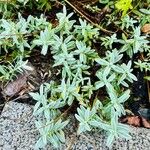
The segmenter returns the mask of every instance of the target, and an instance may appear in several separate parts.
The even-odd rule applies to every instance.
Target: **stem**
[[[71,6],[74,10],[84,18],[94,26],[96,27],[107,34],[112,34],[115,32],[110,31],[106,29],[105,29],[99,25],[95,23],[92,21],[81,12],[67,0],[64,0],[67,4]]]

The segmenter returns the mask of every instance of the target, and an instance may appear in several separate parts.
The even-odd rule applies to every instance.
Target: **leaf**
[[[3,92],[3,94],[7,96],[11,96],[11,97],[15,95],[21,91],[21,89],[26,87],[27,85],[27,75],[24,74],[24,75],[19,76],[16,80],[9,83],[7,85],[4,89]]]
[[[56,134],[60,141],[63,143],[65,142],[65,136],[63,131],[59,131],[61,132],[57,132]]]
[[[39,93],[35,93],[31,92],[29,94],[34,100],[39,101],[40,96]]]
[[[46,55],[48,50],[48,45],[43,45],[42,49],[41,54]]]
[[[113,134],[111,133],[110,133],[107,139],[107,146],[110,147],[111,147],[114,139],[115,138]]]
[[[98,80],[95,84],[95,86],[96,90],[104,86],[105,84],[103,82],[99,81]]]
[[[108,0],[99,0],[99,2],[103,4],[106,4],[110,1]]]
[[[130,131],[131,133],[130,127],[127,125],[120,123],[118,123],[117,130],[118,130],[118,134],[120,137],[125,138],[129,140],[131,139],[131,137],[129,133]]]
[[[35,149],[43,148],[45,145],[42,139],[43,138],[39,138],[34,147],[35,147]]]
[[[142,8],[138,10],[144,14],[149,15],[150,15],[150,10],[149,10]]]
[[[150,24],[145,24],[141,29],[142,32],[145,33],[150,33]]]
[[[33,71],[35,69],[29,65],[27,60],[25,63],[24,61],[24,65],[23,63],[22,68],[28,71]]]
[[[41,103],[39,102],[37,102],[34,107],[33,114],[34,115],[36,115],[36,113],[38,109],[39,108]]]
[[[0,66],[0,74],[1,72],[4,76],[6,74],[5,67],[1,65]]]
[[[140,127],[141,126],[140,121],[140,120],[139,116],[127,116],[127,117],[121,120],[121,122],[125,122],[130,125],[137,126],[135,127]]]
[[[118,98],[119,102],[122,103],[126,101],[130,96],[130,90],[126,90],[123,94],[123,95]]]

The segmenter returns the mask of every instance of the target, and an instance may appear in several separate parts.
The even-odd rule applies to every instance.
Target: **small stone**
[[[4,109],[0,118],[0,150],[33,150],[36,142],[39,137],[39,133],[37,132],[32,133],[31,130],[35,130],[35,127],[34,122],[36,119],[32,114],[32,113],[27,114],[34,109],[30,106],[25,104],[14,102],[9,102],[4,108]],[[74,140],[73,139],[73,144],[71,147],[72,150],[149,150],[150,144],[150,130],[145,128],[138,128],[132,127],[132,134],[131,132],[132,139],[130,140],[118,139],[115,140],[113,145],[111,149],[109,149],[106,145],[106,135],[104,131],[89,132],[79,136]],[[61,146],[60,150],[66,150],[68,147],[70,143],[71,139],[73,135],[76,135],[75,130],[73,123],[75,123],[75,119],[72,115],[70,118],[71,122],[67,126],[65,130],[66,136],[66,143]],[[55,150],[51,145],[47,145],[43,150]],[[71,130],[71,132],[68,131]]]

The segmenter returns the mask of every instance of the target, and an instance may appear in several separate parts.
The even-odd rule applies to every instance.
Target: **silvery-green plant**
[[[145,70],[146,71],[150,71],[150,64],[148,60],[143,61],[143,62],[140,60],[139,60],[136,62],[134,63],[139,67],[141,71]]]
[[[31,45],[29,41],[28,37],[33,36],[35,36],[36,37],[38,32],[45,29],[46,31],[46,27],[49,28],[51,28],[51,24],[45,20],[47,19],[42,15],[41,14],[40,18],[35,17],[35,18],[32,16],[30,16],[26,19],[25,19],[20,15],[22,14],[18,14],[18,18],[17,21],[8,20],[4,19],[4,18],[0,20],[0,47],[6,51],[7,54],[9,48],[14,48],[14,47],[23,54],[26,49],[29,50],[33,48],[33,45],[31,48]],[[46,48],[41,52],[43,53],[45,52],[43,52]]]
[[[127,34],[122,36],[122,39],[117,39],[118,35],[117,33],[109,36],[99,37],[99,30],[92,25],[81,19],[79,19],[79,24],[76,23],[75,20],[71,20],[73,13],[68,14],[65,5],[62,12],[56,14],[58,24],[55,28],[42,14],[39,18],[31,16],[25,19],[19,15],[17,21],[7,20],[3,17],[0,21],[0,45],[5,54],[9,54],[9,50],[12,50],[16,49],[22,53],[21,56],[23,57],[26,50],[32,50],[36,45],[40,48],[42,56],[51,53],[54,64],[53,67],[57,67],[58,71],[58,76],[63,78],[60,78],[56,81],[52,81],[49,83],[45,83],[40,86],[39,92],[32,92],[28,94],[37,102],[34,108],[33,114],[37,117],[36,126],[40,133],[40,137],[36,144],[36,148],[43,148],[46,144],[51,143],[54,147],[58,147],[61,143],[65,142],[65,138],[63,130],[69,121],[64,121],[64,115],[68,109],[62,112],[66,107],[71,107],[76,101],[78,104],[77,113],[75,116],[79,123],[78,134],[95,129],[96,128],[105,130],[108,134],[107,145],[110,146],[115,138],[121,137],[125,138],[129,138],[129,129],[126,125],[119,123],[118,119],[121,115],[125,115],[124,104],[130,96],[129,84],[137,80],[133,72],[131,61],[126,64],[122,62],[123,52],[126,52],[131,57],[138,52],[149,52],[147,36],[141,35],[140,26],[136,28],[134,24],[138,22],[127,15],[117,24],[121,26],[121,31],[127,30]],[[9,80],[16,76],[17,73],[21,73],[26,70],[32,69],[27,65],[27,61],[20,60],[16,60],[9,66],[0,65],[0,79],[5,80]],[[39,9],[43,8],[50,9],[51,5],[47,0],[40,0],[36,2]],[[106,51],[105,57],[97,55],[102,45]],[[101,39],[97,50],[93,50],[94,41]],[[141,66],[141,68],[148,68],[149,63],[143,62],[145,63],[138,62],[137,65]],[[102,99],[98,100],[100,90],[104,90],[106,94]],[[112,1],[104,0],[101,2],[110,4]],[[19,0],[22,3],[27,4],[30,0],[23,1]],[[118,49],[114,49],[116,42],[119,48]],[[95,70],[91,74],[91,70],[96,66]],[[3,10],[7,11],[6,4]],[[129,33],[130,28],[132,31]],[[30,37],[34,39],[32,41]],[[128,37],[125,35],[129,34]]]
[[[54,40],[53,39],[53,35],[54,33],[52,29],[51,28],[50,26],[49,28],[45,28],[45,30],[40,32],[40,34],[39,39],[35,39],[33,42],[34,45],[42,45],[42,47],[41,54],[46,55],[48,50],[49,45],[51,45]]]
[[[48,103],[47,94],[48,90],[47,87],[42,84],[40,87],[39,93],[29,93],[32,98],[37,101],[36,105],[35,105],[33,113],[34,115],[38,115],[42,113],[44,113],[45,118],[48,120],[50,119],[50,105]]]
[[[52,54],[58,55],[59,54],[63,52],[64,51],[65,53],[66,49],[66,47],[68,52],[69,52],[75,48],[75,42],[72,35],[69,35],[69,36],[65,38],[62,36],[59,37],[59,36],[55,34],[53,38],[54,38],[54,39],[51,46],[51,50]]]
[[[3,39],[7,41],[10,40],[13,44],[14,45],[22,52],[24,52],[24,49],[25,47],[30,48],[30,46],[27,41],[24,37],[25,34],[29,34],[31,32],[28,32],[28,24],[24,18],[23,19],[19,13],[18,17],[19,21],[17,23],[3,19],[0,20],[1,24],[1,29],[0,40],[4,40]],[[3,46],[3,43],[1,43],[2,45],[0,46]]]
[[[101,72],[102,70],[97,71],[96,75],[98,78],[100,80],[95,83],[95,88],[98,89],[104,86],[106,86],[108,88],[112,88],[111,82],[115,79],[116,75],[115,77],[115,73],[114,73],[108,77],[109,73],[110,73],[108,69],[106,68],[103,73]]]
[[[86,64],[91,60],[92,62],[95,58],[99,57],[98,56],[94,49],[89,48],[91,47],[86,47],[86,44],[80,41],[76,41],[76,44],[77,50],[73,51],[74,55],[79,55],[79,59],[81,63]]]
[[[126,39],[128,38],[123,34],[122,38],[124,39],[118,41],[122,44],[123,44],[123,45],[120,51],[122,52],[126,52],[130,57],[130,59],[133,55],[134,54],[139,53],[137,52],[141,52],[148,51],[149,47],[148,45],[149,41],[147,40],[147,36],[143,35],[141,35],[141,30],[140,26],[135,28],[134,27],[134,31],[132,37],[130,39]]]
[[[134,20],[132,17],[131,19],[129,15],[125,15],[122,19],[122,20],[121,24],[122,22],[121,28],[122,30],[127,29],[129,29],[130,26],[133,30],[134,28],[134,24],[137,23],[137,20]]]
[[[34,17],[31,15],[29,15],[27,19],[28,25],[28,30],[31,32],[40,31],[45,29],[45,28],[50,26],[51,28],[51,23],[47,21],[46,17],[45,17],[42,13],[40,17]]]
[[[71,29],[72,29],[74,24],[76,21],[74,20],[69,20],[73,14],[74,13],[71,13],[67,15],[67,11],[65,6],[63,6],[63,12],[60,12],[56,14],[57,18],[58,18],[59,24],[56,28],[56,31],[60,31],[62,36],[62,34],[69,34]]]
[[[103,127],[105,131],[105,128],[108,133],[107,143],[106,143],[110,148],[114,140],[115,139],[119,137],[122,138],[131,139],[131,136],[129,134],[130,129],[127,125],[119,123],[117,120],[118,120],[118,117],[113,109],[112,108],[111,115],[111,119],[112,117],[111,122],[111,123],[107,125],[103,126],[105,127],[102,126],[102,129]],[[101,124],[99,126],[99,123],[97,123],[100,128]]]
[[[104,104],[98,112],[101,112],[100,117],[101,115],[101,121],[103,117],[103,116],[107,118],[107,121],[103,121],[105,123],[98,123],[96,119],[94,126],[104,129],[108,132],[107,146],[111,146],[113,140],[118,137],[124,137],[129,138],[130,136],[128,127],[118,122],[118,118],[122,115],[125,115],[125,110],[123,106],[124,102],[130,97],[130,90],[122,91],[121,89],[120,82],[118,86],[118,81],[122,81],[121,82],[124,86],[129,85],[124,81],[127,80],[130,82],[133,82],[133,80],[137,80],[135,76],[131,73],[132,71],[131,66],[131,62],[129,61],[127,65],[125,64],[121,64],[120,59],[121,61],[122,55],[116,49],[111,52],[110,51],[106,53],[106,57],[102,59],[103,58],[98,58],[97,57],[96,62],[101,65],[101,68],[97,71],[96,76],[98,77],[98,81],[95,84],[95,89],[105,88],[108,94],[107,103]],[[112,60],[112,63],[108,63],[111,62]]]
[[[83,95],[85,99],[87,96],[87,99],[90,99],[95,89],[95,88],[91,83],[91,79],[89,78],[85,79],[87,80],[87,84],[83,86],[82,87],[82,91],[84,94]]]
[[[106,71],[114,70],[116,72],[121,72],[122,69],[118,65],[117,63],[120,61],[123,56],[124,55],[120,53],[116,50],[118,49],[114,49],[112,52],[110,51],[107,52],[106,57],[102,59],[100,58],[96,58],[95,61],[99,64],[105,67],[107,67],[108,70]]]
[[[96,109],[94,106],[92,109],[83,107],[84,106],[80,106],[80,108],[77,108],[78,115],[77,113],[75,116],[80,123],[79,122],[78,134],[79,134],[86,131],[91,131],[91,126],[92,122],[96,120],[94,117],[95,117],[96,113]]]
[[[140,68],[141,71],[146,71],[146,72],[150,71],[150,63],[146,58],[144,61],[138,60],[136,63],[135,61],[136,67]],[[150,76],[148,75],[144,77],[146,79],[150,81]],[[148,56],[148,58],[149,58],[149,57]]]
[[[125,80],[129,81],[129,82],[133,83],[133,81],[137,81],[137,79],[135,75],[133,74],[132,73],[133,69],[131,69],[131,65],[132,65],[131,61],[129,61],[128,64],[123,64],[125,63],[121,64],[122,71],[120,75],[122,76],[119,77],[118,84],[122,83],[121,84],[123,85],[127,87],[128,87],[128,85]]]
[[[87,65],[82,63],[78,60],[76,62],[76,64],[75,64],[71,67],[73,75],[76,79],[77,77],[79,81],[80,80],[83,84],[84,80],[83,74],[86,75],[90,75],[90,72],[89,74],[88,69],[91,67]]]
[[[45,55],[48,53],[47,49],[49,49],[53,55],[54,63],[53,67],[60,66],[60,75],[62,76],[62,80],[59,80],[57,84],[52,84],[53,86],[47,84],[48,88],[49,97],[45,96],[46,103],[45,110],[49,110],[50,115],[52,120],[57,120],[57,116],[61,116],[60,108],[66,105],[70,106],[76,101],[81,105],[77,110],[78,114],[75,115],[79,123],[78,134],[86,131],[90,131],[91,129],[98,128],[106,130],[109,134],[107,142],[108,146],[112,145],[113,140],[119,136],[124,137],[129,137],[128,128],[124,125],[118,123],[118,117],[125,114],[125,111],[123,105],[125,101],[129,98],[130,94],[129,90],[123,91],[121,89],[124,84],[126,80],[131,82],[137,78],[132,74],[131,63],[130,61],[126,66],[126,64],[122,64],[121,60],[123,56],[116,48],[111,51],[107,51],[106,56],[102,58],[98,56],[97,52],[90,47],[92,38],[98,38],[98,29],[93,28],[93,27],[80,19],[80,25],[74,25],[74,21],[69,20],[72,14],[71,13],[68,17],[65,6],[63,9],[63,13],[59,13],[57,16],[59,23],[57,27],[51,29],[53,33],[51,40],[47,40]],[[93,101],[93,105],[90,104],[90,100],[95,92],[102,88],[106,88],[107,96],[105,104],[103,104],[95,97]],[[96,73],[97,79],[96,83],[91,83],[89,68],[96,63],[99,68]],[[112,49],[112,44],[118,41],[115,34],[107,40],[109,49]],[[39,106],[38,110],[42,110],[40,114],[43,114],[44,108],[42,102],[40,97],[35,108]],[[35,45],[38,45],[38,43],[43,47],[46,43],[35,42],[37,40],[36,37],[34,41]],[[50,31],[48,31],[43,34],[43,39],[46,38]],[[53,146],[59,145],[59,141],[57,139]],[[30,95],[36,100],[34,93]],[[36,94],[37,97],[42,95],[44,94]],[[71,25],[68,29],[67,26],[70,24]],[[46,129],[50,131],[51,133],[51,129]],[[45,30],[40,32],[44,33]],[[48,134],[45,133],[44,136]],[[62,16],[63,20],[60,17]],[[115,113],[115,117],[113,116]],[[72,35],[71,30],[73,33]]]
[[[125,110],[123,106],[124,102],[130,97],[130,90],[127,90],[124,92],[123,93],[119,98],[115,90],[111,88],[109,89],[107,89],[110,99],[110,103],[108,104],[106,108],[109,109],[110,113],[111,113],[111,109],[115,109],[115,113],[116,112],[118,117],[121,117],[121,115],[125,115],[125,113],[126,115]]]
[[[80,25],[75,25],[75,29],[74,32],[78,40],[83,40],[85,42],[89,42],[90,40],[98,38],[99,33],[99,29],[97,28],[95,28],[91,25],[86,22],[86,20],[79,19]]]
[[[0,65],[0,80],[2,81],[6,81],[13,80],[13,78],[17,76],[18,72],[20,74],[27,70],[30,71],[31,71],[34,69],[28,65],[28,61],[24,61],[23,62],[22,57],[18,57],[20,58],[15,58],[17,59],[13,62],[14,64],[14,65],[11,63],[9,61],[7,66],[5,65]]]
[[[55,87],[53,82],[49,83],[51,84],[45,84],[40,86],[39,93],[37,92],[35,93],[31,92],[29,93],[32,98],[37,101],[37,102],[34,108],[33,115],[38,116],[36,115],[43,114],[44,114],[44,118],[45,117],[47,121],[56,117],[60,114],[60,111],[57,109],[63,107],[65,105],[65,101],[61,98],[59,98],[56,100],[54,99],[58,97],[52,97],[57,94],[55,93],[59,91],[55,89],[57,88],[57,86]],[[50,96],[48,99],[47,95],[49,92]]]
[[[23,3],[24,7],[29,1],[30,0],[17,0],[18,2]]]
[[[54,147],[58,147],[63,143],[65,142],[65,136],[63,131],[64,127],[68,124],[68,121],[61,122],[63,121],[60,119],[57,121],[53,120],[45,122],[45,124],[41,121],[36,121],[35,124],[37,129],[39,129],[40,135],[40,137],[37,142],[35,146],[35,149],[43,148],[47,144],[50,142]]]
[[[61,93],[60,98],[61,98],[69,105],[71,105],[75,99],[79,101],[80,101],[81,97],[81,95],[79,93],[80,87],[78,82],[72,82],[69,80],[68,79],[65,83],[65,79],[63,79],[60,86],[58,86],[57,91],[57,92]]]
[[[70,20],[73,14],[67,15],[66,7],[63,7],[63,12],[57,14],[58,26],[54,27],[50,24],[42,14],[40,18],[29,16],[26,20],[20,16],[16,22],[9,20],[2,19],[0,26],[1,33],[5,34],[9,34],[8,37],[1,35],[0,44],[7,52],[7,48],[13,48],[14,46],[22,52],[27,48],[32,49],[36,46],[40,46],[41,50],[41,54],[45,55],[50,52],[53,56],[54,62],[53,67],[58,67],[58,69],[62,78],[56,82],[51,81],[51,83],[43,84],[40,87],[39,93],[29,93],[37,102],[34,108],[34,115],[37,117],[42,115],[43,119],[38,118],[36,125],[41,135],[36,145],[37,148],[42,148],[49,142],[57,148],[65,139],[63,129],[69,121],[62,122],[63,116],[61,111],[64,106],[71,106],[76,101],[80,105],[77,109],[77,114],[75,115],[79,123],[78,133],[89,131],[96,128],[106,130],[108,133],[107,145],[110,146],[115,138],[122,137],[129,137],[128,133],[129,129],[124,125],[117,121],[120,116],[125,114],[124,105],[125,101],[130,97],[130,90],[125,90],[130,82],[137,81],[136,77],[132,74],[131,61],[126,64],[122,62],[123,54],[122,52],[131,50],[130,56],[139,51],[148,51],[148,43],[145,35],[141,37],[140,28],[134,28],[133,24],[136,22],[128,17],[125,20],[122,29],[133,27],[134,34],[129,37],[123,36],[123,39],[117,39],[116,33],[109,37],[101,38],[100,46],[104,45],[105,48],[113,51],[107,51],[105,57],[99,57],[97,51],[91,48],[91,44],[95,39],[99,39],[99,30],[88,23],[84,20],[79,19],[80,25],[76,24],[74,20]],[[107,93],[107,95],[104,103],[97,99],[97,97],[93,97],[97,91],[105,89]],[[18,71],[10,69],[11,74],[4,66],[0,66],[2,77],[5,75],[7,79],[11,79],[11,75]],[[90,68],[95,65],[99,67],[96,73],[96,81],[91,80]],[[118,43],[123,47],[119,50],[113,48],[113,43]],[[28,38],[28,36],[32,35],[34,39],[31,43]],[[27,66],[23,66],[23,68],[27,68]]]
[[[102,44],[100,44],[105,46],[105,48],[109,48],[112,49],[112,44],[118,42],[116,35],[117,34],[113,34],[113,35],[109,37],[109,36],[99,38],[102,40]]]
[[[31,36],[36,37],[40,30],[46,29],[47,28],[45,27],[50,28],[51,24],[48,22],[46,20],[43,16],[42,14],[40,18],[30,16],[26,19],[25,19],[20,15],[22,14],[18,14],[18,19],[15,21],[4,19],[4,18],[0,20],[0,52],[3,54],[8,54],[13,56],[13,64],[12,62],[8,63],[10,64],[9,66],[5,65],[1,65],[1,75],[0,75],[4,82],[10,80],[19,73],[23,71],[20,69],[24,67],[25,69],[25,64],[23,60],[22,62],[20,61],[24,59],[22,58],[28,56],[27,54],[33,47],[33,46],[30,42],[29,37]],[[43,53],[46,51],[45,49],[41,52]],[[22,57],[21,58],[19,61],[18,57]],[[10,51],[11,49],[12,53],[11,55]],[[17,53],[17,57],[16,55]]]
[[[133,81],[137,81],[137,79],[134,74],[132,74],[133,69],[131,69],[131,61],[129,61],[127,65],[123,63],[120,66],[119,62],[123,56],[123,55],[119,53],[115,48],[112,52],[108,51],[106,54],[106,57],[102,59],[100,58],[95,59],[96,62],[102,66],[102,68],[101,69],[97,71],[97,77],[101,80],[96,82],[96,87],[99,88],[105,86],[105,85],[110,87],[108,88],[111,88],[110,82],[115,80],[116,79],[118,80],[117,83],[119,85],[121,84],[125,86],[126,87],[128,87],[126,80],[131,83],[133,83]],[[109,75],[109,74],[111,74],[110,78]]]
[[[37,119],[39,120],[35,122],[35,124],[41,135],[35,146],[35,148],[42,148],[49,142],[53,144],[53,146],[57,147],[60,146],[61,143],[65,141],[65,138],[64,133],[62,130],[68,123],[68,121],[64,121],[63,123],[60,117],[61,113],[59,109],[60,108],[61,108],[66,104],[64,100],[55,95],[57,95],[59,91],[57,85],[53,82],[49,83],[51,84],[42,84],[40,87],[39,94],[38,92],[36,93],[31,92],[29,93],[33,98],[33,99],[37,101],[37,102],[34,108],[33,115],[38,116],[42,116]],[[46,96],[48,95],[49,92],[50,97]]]
[[[57,55],[54,55],[53,57],[55,61],[54,66],[53,64],[54,67],[59,66],[63,66],[62,75],[65,77],[67,74],[70,78],[72,76],[71,67],[72,65],[76,63],[76,59],[74,58],[73,54],[67,52],[67,49],[65,52],[66,47],[63,47],[64,52],[61,53]]]
[[[132,137],[129,134],[129,127],[126,125],[119,123],[118,122],[118,115],[113,108],[112,108],[110,113],[109,113],[111,120],[112,121],[103,121],[102,117],[98,112],[97,110],[99,109],[100,110],[104,109],[101,103],[97,100],[94,106],[90,110],[89,106],[88,108],[86,108],[82,106],[81,107],[77,109],[78,114],[75,115],[77,119],[80,123],[79,122],[78,134],[79,134],[86,131],[91,131],[92,129],[99,128],[107,131],[108,135],[107,142],[107,146],[111,147],[112,144],[114,139],[120,137],[126,138],[129,139]]]

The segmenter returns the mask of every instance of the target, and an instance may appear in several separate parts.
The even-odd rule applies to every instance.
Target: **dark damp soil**
[[[132,94],[133,92],[132,96],[133,100],[131,102],[129,101],[128,107],[135,115],[139,115],[138,112],[139,109],[142,108],[150,108],[150,104],[148,98],[148,92],[147,81],[145,80],[144,79],[145,74],[143,72],[137,71],[135,74],[138,80],[138,81],[133,83],[132,88]]]

